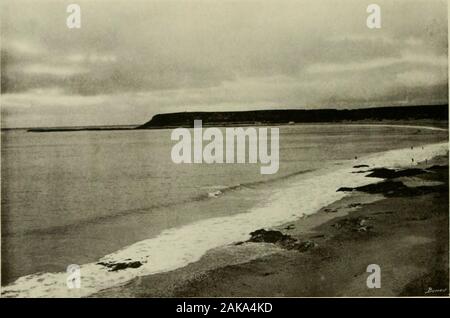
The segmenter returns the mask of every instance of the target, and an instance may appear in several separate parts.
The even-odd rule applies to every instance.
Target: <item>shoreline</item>
[[[90,297],[241,297],[264,296],[270,297],[329,296],[449,296],[448,276],[448,156],[438,156],[424,163],[419,163],[413,168],[407,167],[405,175],[392,175],[374,184],[380,186],[352,193],[322,208],[318,212],[283,225],[253,232],[250,240],[209,250],[199,261],[173,271],[135,278],[126,284],[98,292]],[[380,265],[382,272],[382,289],[368,289],[366,285],[366,267],[372,263]],[[398,181],[413,191],[407,192],[403,187],[387,188],[383,185]]]

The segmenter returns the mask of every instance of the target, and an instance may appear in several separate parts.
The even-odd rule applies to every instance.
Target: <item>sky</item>
[[[204,0],[124,1],[2,0],[1,5],[1,122],[3,128],[64,126],[142,124],[158,113],[185,111],[211,111],[296,108],[354,108],[389,105],[448,104],[448,87],[447,2],[442,0]],[[81,7],[81,29],[70,29],[66,26],[67,6],[75,2]],[[367,8],[373,2],[381,7],[381,29],[369,29],[366,24]]]

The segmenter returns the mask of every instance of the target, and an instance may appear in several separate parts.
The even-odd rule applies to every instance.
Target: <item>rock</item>
[[[366,176],[368,177],[372,177],[386,179],[392,179],[402,177],[406,177],[413,176],[424,173],[428,173],[425,170],[416,168],[404,169],[397,170],[385,168],[376,168],[371,170],[369,170],[373,172]]]
[[[251,233],[250,232],[251,238],[247,241],[252,242],[262,242],[275,244],[285,249],[292,250],[297,250],[303,252],[317,246],[317,244],[310,240],[304,241],[302,242],[294,238],[289,235],[284,234],[279,231],[260,229]]]
[[[131,262],[125,263],[127,262],[114,263],[98,262],[97,264],[104,266],[111,269],[108,271],[117,271],[122,270],[128,268],[138,268],[143,265],[140,261],[133,261],[135,262]]]
[[[350,192],[354,191],[354,188],[348,187],[342,187],[338,189],[337,192]]]
[[[269,230],[267,231],[263,229],[260,229],[250,233],[251,237],[249,240],[251,242],[259,242],[276,243],[287,240],[292,239],[289,235],[285,235],[279,231]]]
[[[369,171],[365,170],[359,170],[357,171],[353,171],[350,173],[357,174],[366,173]]]
[[[448,192],[448,188],[444,185],[425,186],[411,187],[406,186],[403,182],[397,181],[392,181],[388,180],[386,181],[355,188],[355,190],[373,194],[382,194],[389,197],[404,197],[420,195],[436,192]]]
[[[448,169],[448,166],[438,165],[434,165],[429,168],[427,170],[435,171]]]

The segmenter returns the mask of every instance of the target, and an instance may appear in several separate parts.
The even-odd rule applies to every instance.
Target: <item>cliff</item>
[[[412,120],[427,120],[448,121],[448,105],[429,105],[427,106],[414,106],[382,107],[358,109],[345,109],[341,110],[333,109],[314,109],[309,110],[301,109],[273,110],[244,111],[222,112],[190,112],[159,114],[154,116],[151,120],[140,126],[135,129],[148,129],[174,127],[192,127],[195,119],[201,119],[204,126],[253,125],[299,123],[317,123],[353,121],[376,121],[387,120],[391,121]]]

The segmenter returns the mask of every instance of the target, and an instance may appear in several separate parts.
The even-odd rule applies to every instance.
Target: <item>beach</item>
[[[198,261],[173,271],[136,278],[127,284],[97,293],[94,297],[248,297],[354,296],[448,296],[449,219],[448,214],[448,156],[437,156],[431,160],[403,169],[398,173],[386,170],[377,170],[379,176],[386,177],[373,186],[364,186],[313,214],[279,226],[253,232],[249,240],[211,250]],[[381,270],[381,288],[369,289],[365,283],[369,274],[366,270],[369,264],[378,264]]]

